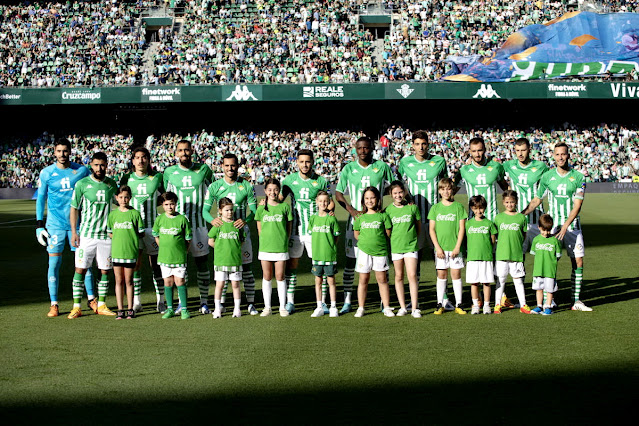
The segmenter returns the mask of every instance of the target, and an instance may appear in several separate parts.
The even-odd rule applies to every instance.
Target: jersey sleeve
[[[185,240],[190,241],[192,238],[192,228],[190,223],[188,219],[184,216],[183,215],[184,224]]]
[[[293,219],[292,211],[289,205],[287,204],[285,204],[285,211],[286,217],[289,222],[291,222]]]
[[[165,173],[169,170],[167,169],[163,175],[162,177],[163,179],[163,185],[166,191],[172,191],[173,188],[172,187],[169,180],[169,173]]]
[[[207,186],[211,184],[213,182],[212,177],[213,179],[213,174],[211,169],[208,165],[204,164],[203,165],[205,168],[205,177],[203,181]]]
[[[159,230],[160,226],[161,216],[157,216],[154,222],[154,224],[152,230],[152,236],[157,237],[159,236]]]
[[[263,217],[264,213],[264,208],[263,206],[259,206],[256,211],[255,218],[256,221],[261,221]]]
[[[421,221],[421,214],[419,208],[415,205],[413,204],[412,206],[414,214],[414,216],[417,221]]]
[[[543,199],[544,196],[548,188],[547,185],[547,177],[549,172],[545,172],[542,176],[540,180],[539,185],[536,196],[538,198]]]
[[[562,253],[562,249],[561,245],[557,239],[555,238],[554,240],[556,253],[556,257],[559,259],[561,257]]]
[[[330,216],[331,218],[331,222],[333,233],[334,236],[338,236],[341,234],[338,220],[334,217],[336,216]]]
[[[429,211],[427,216],[427,220],[435,220],[436,216],[436,212],[438,208],[438,204],[435,204]]]
[[[459,218],[460,220],[469,218],[467,213],[466,210],[461,203],[458,203]]]
[[[348,186],[348,182],[350,173],[349,172],[348,166],[344,167],[340,173],[338,181],[336,188],[336,191],[345,194],[347,190]]]
[[[579,173],[577,174],[578,178],[579,179],[576,179],[577,188],[575,193],[573,197],[573,199],[578,199],[583,200],[584,198],[586,187],[583,174]]]
[[[214,226],[209,230],[208,235],[208,237],[214,239],[214,240],[217,238],[219,231],[220,228]]]
[[[71,203],[71,207],[72,207],[79,210],[81,209],[82,199],[82,189],[83,185],[80,180],[74,188],[72,195]]]
[[[390,185],[396,178],[394,173],[388,164],[384,163],[385,167],[384,173],[384,177],[386,182],[384,184],[384,189]]]
[[[361,218],[362,214],[355,219],[353,226],[353,230],[356,231],[360,231],[361,227]]]
[[[388,214],[382,212],[385,229],[392,229],[392,223],[390,218]]]
[[[497,227],[496,227],[494,222],[491,221],[490,224],[490,233],[493,235],[497,234]]]
[[[114,211],[113,211],[109,213],[107,223],[107,233],[111,233],[113,232],[114,220]]]
[[[254,220],[257,208],[257,202],[254,187],[250,184],[247,181],[248,187],[249,185],[247,200],[247,205],[250,211],[246,218],[246,223],[250,222]]]
[[[215,201],[213,186],[215,185],[212,182],[207,188],[203,205],[203,209],[202,214],[203,218],[207,223],[211,223],[214,220],[210,212]]]
[[[138,234],[143,234],[145,229],[145,225],[140,213],[136,209],[136,220],[137,224],[136,225]]]
[[[39,183],[38,193],[36,203],[36,220],[40,221],[44,219],[44,214],[48,192],[48,173],[45,169],[41,171],[38,181]]]

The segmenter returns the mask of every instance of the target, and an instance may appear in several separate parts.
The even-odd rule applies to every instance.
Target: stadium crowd
[[[485,138],[489,154],[503,161],[513,158],[512,142],[521,136],[529,138],[533,149],[531,157],[552,164],[552,148],[556,142],[565,142],[571,147],[571,160],[575,168],[584,174],[587,182],[609,182],[628,181],[639,173],[639,128],[630,128],[613,124],[602,124],[591,129],[567,124],[561,129],[541,129],[537,128],[517,130],[497,128],[467,130],[457,129],[439,129],[430,132],[431,153],[442,155],[447,160],[449,176],[453,175],[467,161],[468,142],[474,135]],[[175,147],[178,140],[189,139],[194,144],[194,160],[207,162],[217,177],[222,176],[221,159],[226,152],[236,153],[241,161],[240,174],[260,185],[268,177],[284,177],[294,169],[296,154],[299,149],[312,149],[316,154],[316,170],[334,184],[343,166],[353,159],[352,145],[362,133],[353,131],[265,132],[250,132],[240,131],[217,134],[203,130],[187,134],[149,135],[144,143],[151,152],[152,164],[160,171],[175,163]],[[4,140],[0,146],[0,187],[23,188],[36,187],[39,172],[54,159],[51,143],[52,138],[61,136],[45,133],[34,140]],[[130,151],[135,139],[130,135],[62,135],[70,140],[73,146],[72,160],[87,165],[92,152],[105,151],[109,158],[108,176],[120,177],[130,165]],[[411,154],[411,129],[391,125],[381,133],[374,157],[388,162],[394,170],[402,157]]]
[[[439,79],[446,71],[447,56],[490,56],[513,31],[524,26],[553,19],[568,11],[568,2],[514,1],[390,0],[379,3],[366,0],[288,0],[186,0],[169,2],[100,0],[95,2],[70,1],[64,2],[25,1],[17,5],[0,5],[0,86],[39,87],[157,84],[278,83],[332,83],[401,80],[425,81]],[[155,67],[146,69],[143,57],[147,44],[146,26],[138,17],[140,12],[157,4],[184,7],[184,16],[179,25],[159,29],[157,52],[149,58]],[[384,37],[383,51],[375,52],[374,35],[359,23],[359,15],[371,3],[393,11],[390,32]],[[605,12],[639,11],[639,0],[617,0],[605,3]]]
[[[16,5],[0,5],[0,25],[3,29],[0,35],[0,86],[20,86],[43,87],[119,85],[136,84],[139,80],[145,43],[144,27],[135,27],[135,3],[110,0],[101,0],[96,2],[26,2]]]

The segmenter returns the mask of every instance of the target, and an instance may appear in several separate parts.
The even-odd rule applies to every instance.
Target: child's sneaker
[[[317,307],[313,312],[311,315],[312,319],[313,318],[319,317],[324,315],[324,311],[323,307]]]
[[[529,312],[532,314],[540,314],[544,311],[543,310],[540,306],[538,306],[536,307]]]
[[[501,314],[502,312],[502,306],[500,303],[499,305],[495,305],[493,313],[496,314]]]
[[[182,320],[189,319],[191,318],[191,316],[188,310],[184,307],[181,311],[180,315]]]
[[[335,307],[331,307],[329,310],[329,317],[334,318],[338,317],[339,316],[339,312],[337,308]]]
[[[167,308],[165,312],[162,316],[162,319],[168,319],[174,317],[176,314],[175,310],[172,308]]]
[[[125,316],[124,311],[120,310],[118,312],[117,310],[116,320],[121,320],[125,318]]]
[[[489,303],[485,303],[483,306],[483,314],[489,315],[487,314],[492,314],[492,311]]]
[[[529,306],[527,305],[525,305],[520,308],[520,312],[526,314],[531,314],[531,310]]]
[[[322,307],[324,312],[324,314],[330,314],[330,310],[326,303],[322,303]]]
[[[261,317],[265,317],[273,315],[272,314],[272,310],[271,308],[267,308],[265,307],[260,315]]]
[[[289,314],[293,314],[295,311],[295,307],[293,303],[289,302],[287,304],[286,302],[285,308],[288,312]]]
[[[247,308],[249,314],[253,316],[259,314],[258,310],[255,308],[254,304],[249,304]]]
[[[167,308],[165,302],[163,301],[159,301],[158,303],[157,301],[156,310],[157,312],[163,314],[165,313]]]
[[[356,312],[354,316],[356,318],[360,318],[364,316],[365,310],[363,307],[359,307]]]
[[[592,311],[593,309],[587,306],[582,302],[579,300],[574,303],[574,304],[571,308],[571,310],[576,311]]]
[[[383,311],[384,316],[388,317],[392,317],[396,316],[392,309],[389,306],[387,309],[386,307]]]
[[[288,310],[284,308],[285,309],[279,309],[279,313],[281,317],[285,317],[289,316],[289,312]]]
[[[421,310],[419,309],[415,309],[411,312],[411,316],[414,318],[422,318]]]
[[[473,305],[471,309],[471,315],[475,315],[480,313],[480,309],[479,305]]]
[[[237,318],[241,317],[242,313],[240,308],[234,308],[233,315],[232,313],[232,318]]]
[[[126,315],[126,319],[134,319],[136,314],[136,311],[132,309],[133,310],[127,310]]]
[[[408,313],[407,309],[403,308],[400,308],[397,313],[396,316],[404,316],[408,314]]]
[[[212,317],[215,319],[221,318],[222,314],[221,315],[221,310],[217,309],[215,309],[212,314]]]
[[[438,303],[434,312],[435,315],[442,315],[444,312],[444,307],[440,304]]]
[[[550,307],[546,307],[541,314],[545,316],[550,315],[554,314],[553,313],[552,309]]]
[[[210,310],[207,304],[206,303],[202,303],[200,306],[200,312],[204,315],[209,314],[210,312]]]
[[[455,312],[458,314],[462,315],[466,315],[467,313],[464,309],[462,305],[463,304],[458,304],[455,308]]]
[[[339,313],[342,314],[349,313],[351,310],[351,303],[344,303],[343,307],[342,308]]]

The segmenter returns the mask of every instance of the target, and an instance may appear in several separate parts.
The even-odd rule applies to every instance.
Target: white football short
[[[388,271],[389,269],[388,256],[372,256],[365,253],[361,250],[358,250],[357,257],[355,272],[362,273],[369,273],[372,271]]]
[[[294,235],[289,240],[289,252],[290,258],[297,259],[301,258],[303,254],[304,250],[306,250],[307,256],[312,259],[312,250],[311,235],[302,235],[304,236]]]
[[[545,291],[549,293],[553,293],[557,292],[558,288],[557,283],[555,278],[537,277],[533,277],[532,284],[532,290],[541,290]]]
[[[494,282],[494,276],[493,261],[468,261],[466,265],[466,283],[476,284],[477,283],[485,284],[489,284]]]
[[[273,261],[275,262],[280,261],[286,261],[290,258],[288,252],[282,253],[277,253],[259,252],[258,255],[258,260]]]
[[[456,269],[462,269],[464,266],[464,260],[462,255],[460,252],[456,257],[452,257],[452,251],[444,251],[444,259],[438,258],[435,251],[435,267],[437,270]]]
[[[241,248],[242,254],[242,263],[243,265],[247,264],[251,264],[253,261],[253,253],[250,230],[248,225],[244,226],[243,230],[245,234],[245,239],[242,244]]]
[[[214,279],[216,282],[219,281],[242,281],[242,272],[240,268],[240,271],[233,272],[223,271],[215,271],[214,274]]]
[[[161,270],[162,278],[167,278],[173,276],[177,277],[178,278],[185,278],[186,274],[186,268],[185,266],[181,267],[172,267],[161,265],[160,266]]]
[[[566,247],[567,255],[572,258],[583,258],[585,254],[584,246],[584,242],[583,235],[581,230],[575,230],[571,231],[567,231],[564,236],[563,240],[561,240],[563,247]],[[558,226],[552,229],[552,234],[555,235],[561,228]]]
[[[533,239],[541,233],[537,224],[530,224],[526,233],[526,237],[523,243],[522,249],[524,254],[525,253],[529,253],[532,242]]]
[[[357,240],[354,235],[354,230],[347,230],[345,234],[345,251],[346,257],[353,258],[357,258]]]
[[[393,262],[397,260],[405,259],[406,258],[413,258],[418,259],[418,253],[416,250],[415,252],[401,253],[391,253],[391,259]]]
[[[192,239],[190,243],[189,251],[193,257],[199,257],[203,256],[208,255],[209,251],[208,236],[208,230],[206,226],[202,227],[194,228],[192,234]]]
[[[89,269],[95,259],[99,269],[104,270],[108,270],[112,269],[111,247],[112,243],[111,239],[97,239],[85,237],[80,237],[80,244],[75,253],[75,267],[83,269]]]
[[[523,262],[500,261],[496,261],[495,266],[495,276],[505,278],[509,275],[513,278],[523,278],[526,274],[524,264]]]
[[[140,246],[141,248],[144,247],[148,255],[158,255],[158,250],[159,248],[155,240],[155,238],[152,234],[152,228],[146,228],[144,231],[144,236],[140,239],[142,240]]]

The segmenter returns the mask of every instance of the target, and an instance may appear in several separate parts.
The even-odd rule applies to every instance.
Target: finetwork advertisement
[[[572,83],[563,83],[551,83],[547,85],[548,97],[555,98],[572,98],[587,97],[588,92],[586,84]]]
[[[83,89],[77,88],[79,89],[61,89],[61,103],[65,104],[82,103],[101,103],[101,89],[97,88],[90,89],[90,88]]]
[[[151,88],[143,87],[141,93],[141,102],[181,102],[181,87],[163,88]]]

